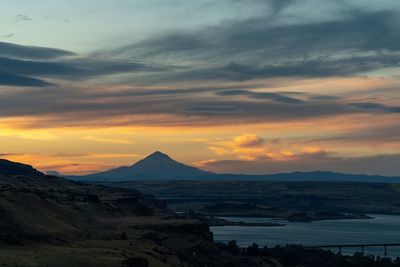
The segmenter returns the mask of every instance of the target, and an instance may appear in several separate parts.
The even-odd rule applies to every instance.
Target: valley
[[[397,185],[381,183],[335,182],[297,182],[243,181],[230,181],[220,180],[204,181],[143,181],[108,183],[104,183],[116,187],[137,189],[144,193],[151,194],[165,201],[170,209],[181,212],[191,210],[208,216],[243,217],[258,217],[285,218],[292,221],[308,221],[332,219],[352,219],[369,218],[364,214],[383,214],[400,215],[400,192]]]

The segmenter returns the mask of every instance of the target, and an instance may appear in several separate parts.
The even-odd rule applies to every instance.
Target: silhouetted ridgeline
[[[111,182],[141,180],[235,180],[258,181],[325,181],[348,182],[373,182],[396,183],[400,183],[400,177],[390,177],[374,175],[358,175],[319,171],[309,172],[301,172],[285,173],[262,175],[232,174],[216,174],[211,172],[207,172],[194,167],[177,162],[167,155],[161,152],[157,151],[136,163],[131,166],[125,166],[113,169],[104,172],[83,176],[68,176],[69,179],[84,181]]]
[[[38,176],[44,176],[44,174],[38,171],[31,166],[29,165],[14,162],[3,159],[0,159],[0,175],[17,175]]]

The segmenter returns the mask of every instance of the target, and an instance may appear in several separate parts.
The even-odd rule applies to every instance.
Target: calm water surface
[[[238,226],[223,226],[211,227],[211,230],[214,234],[214,240],[222,242],[227,242],[231,240],[236,240],[240,246],[247,246],[256,243],[262,246],[269,246],[293,244],[308,245],[352,244],[367,243],[400,243],[400,216],[372,215],[375,219],[365,220],[337,220],[321,221],[309,223],[294,222],[290,222],[282,220],[274,220],[266,218],[223,218],[232,221],[257,222],[279,222],[287,225],[282,227],[260,227]],[[388,247],[389,256],[394,257],[400,256],[400,247]],[[383,254],[383,248],[365,248],[365,254]],[[353,253],[361,250],[347,249],[342,249],[343,253]]]

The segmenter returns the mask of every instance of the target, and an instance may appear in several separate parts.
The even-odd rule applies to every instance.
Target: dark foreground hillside
[[[0,266],[31,266],[72,267],[79,266],[92,267],[149,266],[271,266],[265,260],[254,257],[231,256],[223,254],[213,241],[212,236],[207,225],[193,219],[178,218],[166,208],[162,202],[131,189],[120,189],[82,184],[51,176],[46,176],[32,169],[27,173],[11,175],[8,168],[6,173],[0,174]]]

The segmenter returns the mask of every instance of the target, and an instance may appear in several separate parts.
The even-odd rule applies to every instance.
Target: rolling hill
[[[32,167],[32,166],[20,163],[9,161],[4,159],[0,159],[0,175],[19,175],[40,176],[44,176],[44,174],[38,171]]]

